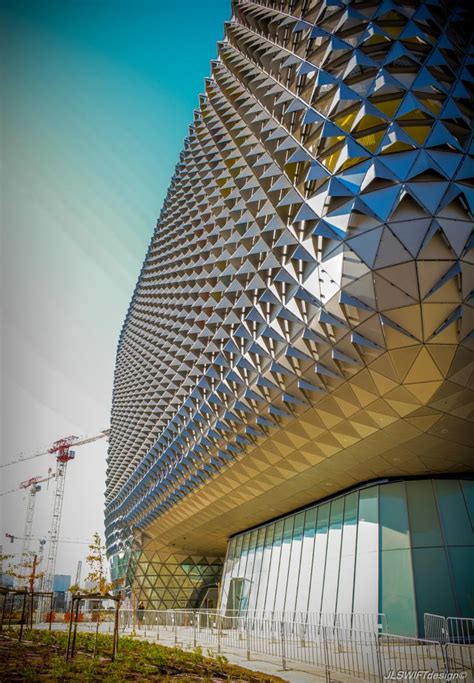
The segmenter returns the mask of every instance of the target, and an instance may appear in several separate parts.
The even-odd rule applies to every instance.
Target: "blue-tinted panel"
[[[461,484],[464,496],[470,517],[471,527],[474,528],[474,480],[462,480]]]
[[[417,636],[417,625],[411,553],[409,549],[398,549],[396,550],[383,550],[381,554],[380,609],[386,616],[390,633],[411,636]]]
[[[446,541],[447,545],[463,545],[474,544],[474,533],[472,528],[470,519],[462,491],[458,480],[435,480],[435,488]]]
[[[404,481],[386,485],[380,487],[380,509],[381,543],[382,550],[410,548],[410,540],[405,485]]]
[[[460,616],[465,617],[474,618],[474,546],[460,547],[454,547],[452,546],[448,548],[448,553],[453,579],[457,601],[460,612]]]
[[[424,613],[438,614],[444,616],[457,616],[457,611],[450,579],[445,548],[418,548],[412,550],[413,569],[419,629],[420,633],[423,629]]]
[[[406,487],[411,536],[411,544],[413,548],[420,547],[442,546],[442,538],[438,512],[436,502],[434,495],[433,484],[431,480],[415,480],[406,482]]]

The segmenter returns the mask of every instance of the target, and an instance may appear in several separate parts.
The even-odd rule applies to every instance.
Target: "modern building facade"
[[[184,607],[217,602],[222,609],[386,613],[395,631],[421,634],[423,611],[473,616],[474,604],[466,567],[473,564],[472,399],[469,370],[472,359],[472,217],[473,207],[471,140],[473,62],[466,3],[314,0],[233,0],[232,11],[161,212],[119,339],[115,376],[106,497],[107,544],[114,576],[125,575],[136,597],[151,607]]]

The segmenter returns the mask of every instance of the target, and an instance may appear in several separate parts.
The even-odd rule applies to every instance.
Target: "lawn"
[[[27,681],[56,682],[68,681],[121,683],[125,681],[145,682],[150,681],[167,681],[214,682],[227,681],[253,683],[281,683],[282,679],[266,674],[249,671],[240,667],[228,664],[226,658],[218,655],[205,657],[199,648],[192,652],[186,652],[177,648],[171,648],[128,637],[120,637],[119,652],[114,662],[109,661],[112,644],[111,636],[99,634],[97,656],[93,657],[95,634],[77,633],[76,656],[72,662],[65,663],[67,633],[35,630],[26,632],[21,643],[16,640],[18,634],[13,630],[7,630],[0,638],[0,682],[11,683]]]

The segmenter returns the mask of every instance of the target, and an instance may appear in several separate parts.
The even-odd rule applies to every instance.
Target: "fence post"
[[[322,625],[321,629],[323,637],[323,646],[324,660],[324,664],[326,683],[331,683],[330,665],[329,660],[329,653],[327,639],[326,626]]]
[[[280,623],[281,645],[282,668],[284,672],[287,668],[286,657],[286,648],[285,633],[284,622],[283,619]]]
[[[217,651],[220,655],[221,651],[221,624],[220,615],[216,615],[217,636]]]
[[[245,619],[246,641],[246,648],[247,660],[250,661],[251,655],[251,647],[250,636],[249,619],[247,616]]]
[[[376,636],[375,642],[376,652],[376,656],[379,678],[380,681],[384,680],[385,675],[385,671],[382,670],[382,658],[380,648],[380,633],[378,632]]]
[[[196,631],[197,627],[196,623],[199,618],[199,612],[194,612],[193,617],[193,646],[195,650],[197,646],[197,636]]]
[[[173,617],[172,615],[174,627],[174,641],[175,647],[177,644],[178,637],[177,630],[177,623],[176,612],[173,612]]]

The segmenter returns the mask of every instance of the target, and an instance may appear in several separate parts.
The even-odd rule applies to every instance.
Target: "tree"
[[[101,539],[100,535],[96,532],[93,536],[93,540],[89,546],[89,554],[86,559],[90,569],[85,581],[93,582],[96,586],[96,590],[103,595],[107,594],[114,588],[113,583],[108,580],[107,565],[106,548]]]
[[[44,576],[44,572],[38,572],[37,569],[39,565],[38,556],[30,551],[29,553],[22,555],[21,559],[18,563],[9,565],[5,571],[5,574],[13,577],[23,584],[32,592],[33,591],[35,582]],[[11,555],[9,556],[2,556],[2,560],[9,557],[14,557]]]

